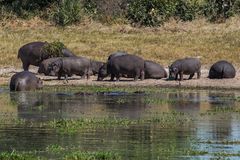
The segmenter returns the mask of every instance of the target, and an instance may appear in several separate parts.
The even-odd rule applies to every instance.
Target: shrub
[[[179,17],[181,20],[186,21],[191,21],[195,18],[197,14],[199,9],[200,9],[200,4],[198,0],[177,0],[176,4],[175,13],[175,17]]]
[[[102,21],[100,22],[104,22],[113,21],[117,18],[125,18],[126,13],[127,3],[128,0],[83,0],[83,8],[85,12],[93,18]]]
[[[64,44],[63,43],[58,41],[53,41],[55,42],[49,43],[48,42],[43,46],[42,51],[43,54],[42,57],[50,58],[48,57],[62,57],[64,56],[62,51],[65,47],[66,48]]]
[[[233,3],[233,8],[232,9],[234,14],[240,14],[240,0],[235,0],[234,5]]]
[[[61,0],[59,4],[57,6],[54,13],[53,14],[53,18],[54,22],[58,25],[64,26],[72,24],[80,21],[81,19],[81,5],[80,0]]]
[[[132,0],[128,5],[128,14],[127,16],[129,20],[133,23],[135,23],[146,26],[158,26],[167,20],[173,13],[175,9],[175,3],[174,1],[162,0],[140,0],[136,1]]]
[[[34,0],[10,0],[12,1],[6,0],[0,0],[0,6],[4,6],[8,11],[14,13],[18,16],[22,18],[28,18],[32,15],[36,15],[45,8],[47,7],[56,1],[57,0],[42,0],[38,1]]]
[[[207,18],[211,21],[213,22],[220,21],[224,21],[228,18],[233,15],[232,9],[234,2],[234,0],[205,0],[205,7],[204,13]]]

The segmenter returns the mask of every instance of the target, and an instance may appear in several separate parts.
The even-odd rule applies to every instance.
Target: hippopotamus
[[[111,76],[111,81],[113,81],[115,77],[118,82],[120,78],[123,75],[125,75],[130,78],[134,78],[134,81],[138,80],[139,76],[140,77],[142,81],[144,78],[144,60],[140,57],[133,55],[128,54],[126,55],[119,56],[109,59],[111,60],[108,60],[107,64],[103,65],[100,69],[98,76],[98,80],[101,80],[110,74]]]
[[[26,91],[40,89],[43,87],[43,83],[41,79],[35,76],[35,74],[31,72],[27,71],[24,71],[17,73],[12,76],[10,82],[10,91]]]
[[[192,79],[195,73],[197,73],[197,78],[199,79],[201,75],[201,63],[199,59],[197,58],[183,58],[185,59],[180,59],[175,61],[170,67],[169,65],[169,79],[173,79],[177,80],[178,79],[178,75],[180,75],[180,81],[184,80],[183,79],[183,74],[187,75],[191,75],[189,77],[189,79]]]
[[[85,78],[86,75],[88,80],[89,78],[89,76],[93,74],[92,73],[90,61],[89,59],[82,57],[64,57],[56,61],[51,64],[50,65],[48,69],[49,69],[49,75],[53,76],[56,75],[57,75],[59,80],[60,80],[62,75],[66,76],[65,77],[65,81],[66,79],[67,81],[68,75],[76,74],[74,75],[82,76],[82,78]]]
[[[233,65],[227,61],[223,60],[219,61],[213,64],[210,69],[209,73],[208,78],[213,79],[231,78],[234,78],[236,74],[236,71]]]
[[[99,69],[106,63],[102,62],[93,60],[91,60],[91,67],[93,75],[97,75],[99,73]]]
[[[110,55],[109,54],[108,61],[115,57],[120,56],[127,55],[128,53],[120,51],[116,51],[118,52],[115,52]]]
[[[144,69],[145,75],[145,79],[158,79],[165,78],[167,77],[167,73],[165,69],[159,64],[152,61],[146,60],[144,62]]]
[[[38,73],[40,74],[44,73],[43,74],[47,76],[51,73],[49,73],[49,69],[48,69],[50,65],[51,64],[56,61],[62,58],[60,57],[56,57],[54,58],[50,58],[42,61],[39,66]],[[55,74],[54,76],[56,76]]]
[[[29,69],[29,65],[39,66],[39,65],[42,61],[46,59],[50,58],[52,57],[47,57],[42,48],[48,42],[44,42],[39,41],[35,42],[32,42],[24,45],[19,49],[18,54],[18,58],[20,58],[22,62],[22,66],[25,71]],[[70,57],[75,56],[71,51],[66,48],[65,47],[62,51],[64,57]]]

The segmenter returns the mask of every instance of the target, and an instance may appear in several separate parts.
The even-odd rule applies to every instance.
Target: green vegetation
[[[56,10],[53,14],[53,19],[55,23],[61,26],[65,26],[71,24],[79,22],[81,19],[81,4],[79,0],[61,0],[59,4],[57,5],[55,10]]]
[[[219,141],[215,141],[209,140],[207,141],[203,141],[199,143],[203,143],[212,144],[217,144],[230,145],[235,145],[233,144],[239,145],[240,143],[240,141],[225,140]]]
[[[214,153],[214,156],[217,156],[220,157],[218,156],[223,157],[239,157],[240,155],[240,153],[231,153],[221,152],[219,153]]]
[[[83,16],[106,23],[120,22],[138,24],[144,26],[157,26],[167,21],[171,18],[179,19],[183,21],[191,21],[198,17],[207,17],[211,21],[224,20],[239,13],[240,7],[240,0],[228,0],[224,1],[208,0],[140,0],[137,1],[133,0],[110,0],[112,1],[104,0],[62,0],[58,1],[52,0],[37,1],[31,0],[15,0],[11,1],[3,0],[0,2],[2,19],[17,17],[26,18],[30,18],[35,16],[39,16],[43,19],[50,20],[56,24],[63,26],[72,24],[81,21]]]
[[[47,41],[46,45],[45,43],[42,49],[43,53],[43,57],[62,57],[64,56],[62,51],[65,47],[66,48],[63,43],[58,41],[53,41],[55,42],[48,43]]]
[[[53,152],[60,155],[59,156],[63,157],[58,159],[65,160],[120,160],[121,158],[119,155],[113,152],[105,151],[92,152],[84,151],[69,151],[65,153],[64,154],[59,152]],[[49,159],[43,156],[36,156],[36,154],[38,154],[44,151],[40,151],[24,152],[13,151],[11,152],[1,152],[0,155],[0,160],[38,160]],[[52,153],[52,151],[49,151],[47,150],[43,152]]]
[[[40,158],[38,157],[28,153],[24,153],[24,152],[22,153],[14,151],[10,152],[11,153],[7,152],[1,152],[0,155],[0,160],[35,160]]]
[[[52,145],[50,145],[46,147],[46,151],[50,153],[61,153],[64,149],[64,148],[58,145],[54,144]]]
[[[145,98],[144,102],[147,104],[156,104],[160,105],[161,104],[173,104],[178,102],[175,100],[166,99],[162,99],[156,98],[148,97],[146,98]]]
[[[93,118],[87,119],[89,118],[73,119],[66,119],[56,120],[48,122],[45,126],[49,126],[54,129],[59,133],[66,134],[74,134],[85,129],[96,128],[127,127],[131,126],[132,125],[144,125],[148,124],[152,125],[156,125],[161,128],[176,128],[184,126],[191,124],[192,119],[189,115],[179,112],[162,112],[164,113],[157,114],[149,118],[136,120],[132,120],[120,118],[110,118],[112,117],[106,118]]]
[[[64,159],[67,160],[90,160],[88,159],[97,160],[120,160],[121,158],[121,157],[114,153],[110,152],[82,152],[76,151],[78,152],[69,153],[71,154],[66,155]]]

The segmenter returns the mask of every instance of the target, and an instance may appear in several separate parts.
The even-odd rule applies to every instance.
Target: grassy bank
[[[0,66],[21,66],[21,62],[17,58],[18,49],[23,45],[32,41],[48,41],[50,42],[58,40],[62,42],[75,53],[80,56],[84,56],[98,60],[105,61],[110,53],[119,50],[126,51],[138,55],[147,59],[154,60],[166,66],[168,65],[176,59],[191,56],[200,56],[203,64],[209,65],[220,59],[225,59],[238,65],[240,64],[240,58],[239,54],[240,48],[240,31],[239,27],[240,23],[239,18],[228,19],[226,23],[218,24],[207,23],[206,20],[198,20],[191,22],[180,22],[172,21],[161,27],[155,28],[134,28],[127,25],[114,25],[108,26],[89,21],[82,22],[80,25],[63,28],[59,28],[36,18],[28,21],[20,20],[6,21],[0,28]]]

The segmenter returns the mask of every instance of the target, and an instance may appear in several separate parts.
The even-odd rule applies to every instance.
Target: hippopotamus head
[[[177,74],[178,74],[179,71],[177,67],[175,67],[169,66],[169,78],[170,80],[175,79]]]
[[[50,76],[54,76],[58,75],[59,72],[62,66],[62,62],[63,63],[61,59],[58,60],[49,65],[48,70],[48,72]]]
[[[98,78],[97,79],[98,81],[102,81],[104,78],[108,76],[107,69],[107,64],[105,64],[101,67],[100,68],[98,74]]]
[[[43,88],[43,82],[39,77],[37,80],[37,87],[35,88],[39,89]]]

